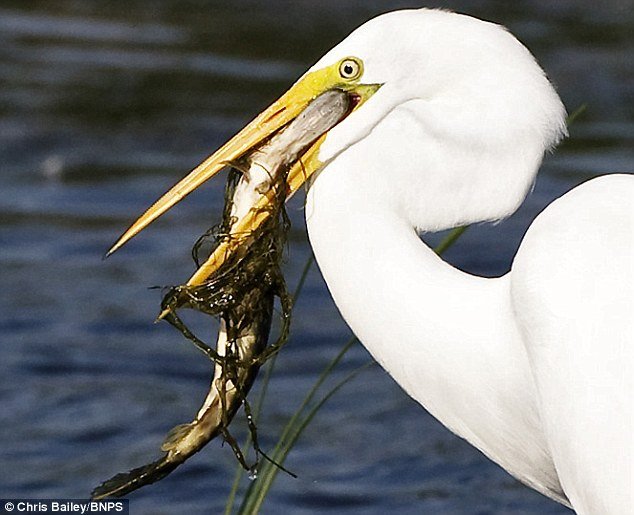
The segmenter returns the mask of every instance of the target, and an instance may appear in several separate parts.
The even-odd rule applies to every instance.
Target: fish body
[[[210,259],[238,240],[237,250],[228,257],[222,256],[223,265],[210,275],[196,276],[196,280],[172,289],[164,298],[160,317],[173,324],[214,362],[214,372],[209,391],[194,420],[190,423],[177,426],[168,434],[161,448],[165,455],[150,464],[116,475],[93,490],[91,498],[121,497],[143,486],[159,481],[220,434],[229,442],[242,465],[249,467],[227,428],[242,405],[248,406],[246,398],[262,363],[280,348],[287,338],[290,321],[291,302],[281,269],[282,255],[289,226],[284,208],[287,192],[286,176],[290,166],[300,158],[302,151],[350,111],[349,95],[335,89],[319,96],[291,123],[235,166],[243,172],[240,177],[234,169],[228,179],[224,214],[217,246]],[[194,335],[177,316],[176,310],[183,307],[193,308],[221,319],[215,351]],[[275,297],[280,299],[282,318],[280,335],[274,344],[268,345]],[[239,231],[240,221],[250,215],[259,216],[262,220],[254,231],[244,234]],[[267,203],[266,213],[253,213],[263,195],[274,201]]]
[[[260,365],[258,358],[267,345],[271,326],[275,294],[283,294],[279,281],[261,280],[265,277],[282,277],[275,262],[278,244],[283,244],[285,238],[277,228],[266,226],[262,232],[268,232],[271,237],[259,240],[238,263],[227,263],[226,269],[219,270],[217,276],[199,286],[188,288],[178,288],[167,294],[162,305],[170,305],[170,314],[166,319],[200,344],[205,345],[187,330],[175,313],[176,307],[193,307],[221,317],[216,346],[214,372],[209,391],[193,422],[177,426],[169,432],[161,447],[165,454],[159,459],[147,465],[116,475],[93,490],[92,495],[94,499],[123,496],[143,486],[160,480],[201,449],[211,440],[226,430],[243,402],[257,375]],[[250,189],[245,174],[235,188],[228,186],[233,191],[231,212],[225,214],[224,224],[230,228],[243,203],[252,196],[246,193],[257,186],[252,179]],[[251,257],[266,251],[268,259],[255,259]],[[268,226],[277,225],[277,217],[271,217]]]

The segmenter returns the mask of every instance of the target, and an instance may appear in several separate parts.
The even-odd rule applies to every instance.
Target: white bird
[[[525,484],[583,514],[632,514],[632,407],[634,177],[616,174],[589,181],[552,203],[531,225],[507,274],[498,278],[478,278],[446,264],[416,234],[505,218],[515,211],[530,190],[544,154],[566,134],[564,105],[528,50],[501,26],[438,9],[394,11],[367,22],[326,54],[281,98],[151,207],[122,237],[113,251],[233,159],[248,156],[262,141],[284,128],[318,95],[333,88],[348,92],[352,111],[311,145],[289,173],[289,196],[310,176],[306,207],[308,234],[320,269],[344,319],[374,357],[410,395],[453,432],[462,437]],[[224,257],[215,255],[189,282],[201,282]],[[246,215],[240,229],[253,228],[260,220]]]

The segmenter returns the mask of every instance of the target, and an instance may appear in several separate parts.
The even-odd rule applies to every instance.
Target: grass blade
[[[470,226],[462,226],[453,229],[433,250],[439,255],[441,255],[449,249],[462,235],[468,228]]]
[[[302,418],[302,414],[312,401],[322,385],[347,352],[358,342],[357,337],[352,337],[348,341],[325,368],[316,382],[286,425],[272,453],[271,458],[278,463],[282,464],[298,437],[309,422]],[[243,514],[254,514],[259,510],[279,471],[278,467],[266,461],[262,467],[258,479],[251,484],[245,494],[242,504],[238,513]],[[323,398],[315,407],[310,419],[312,419],[320,407],[325,403]],[[331,391],[326,395],[328,399],[331,395]]]

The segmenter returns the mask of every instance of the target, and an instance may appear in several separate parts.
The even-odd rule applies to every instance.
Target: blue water
[[[107,262],[100,257],[127,224],[174,182],[270,102],[327,49],[371,15],[418,2],[375,1],[185,1],[169,0],[106,2],[0,0],[0,364],[0,493],[4,497],[85,497],[95,485],[115,473],[143,464],[158,455],[158,447],[168,429],[191,419],[207,390],[211,365],[167,324],[153,324],[161,294],[148,286],[182,283],[194,269],[188,253],[195,238],[220,216],[223,180],[214,180]],[[434,421],[377,366],[357,377],[323,408],[286,461],[299,478],[280,475],[263,511],[267,513],[366,513],[521,514],[568,513],[564,508],[525,487]],[[519,1],[467,0],[433,3],[506,24],[537,55],[571,111],[584,102],[588,107],[556,154],[547,158],[533,194],[514,217],[496,226],[474,226],[446,256],[455,266],[481,275],[504,274],[531,218],[556,196],[597,173],[632,169],[634,128],[631,98],[634,80],[628,58],[632,20],[628,1]],[[295,312],[291,342],[281,355],[259,427],[263,446],[271,449],[281,428],[323,368],[350,335],[314,268]],[[220,513],[236,467],[232,452],[215,441],[165,480],[130,496],[132,514]],[[300,201],[291,208],[293,227],[287,267],[290,286],[294,285],[308,254]],[[370,359],[359,346],[343,361],[339,377]]]

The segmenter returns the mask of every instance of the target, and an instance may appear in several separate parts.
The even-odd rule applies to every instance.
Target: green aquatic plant
[[[165,319],[177,329],[216,364],[217,370],[214,380],[220,382],[221,418],[220,433],[232,449],[241,467],[246,470],[257,470],[260,457],[269,458],[259,445],[254,415],[247,396],[260,366],[275,355],[288,340],[292,303],[281,267],[290,224],[285,208],[282,189],[268,208],[271,216],[251,234],[244,254],[231,256],[213,275],[199,285],[183,285],[170,288],[161,304]],[[210,255],[225,239],[233,237],[231,229],[235,222],[231,214],[236,188],[242,173],[233,167],[229,173],[225,194],[225,203],[222,223],[206,232],[193,246],[192,256],[198,268],[203,261],[201,249],[211,241]],[[178,316],[177,310],[185,307],[210,315],[220,317],[227,342],[222,355],[195,335]],[[228,427],[240,406],[243,406],[255,455],[255,463],[249,464]],[[279,300],[279,334],[273,343],[268,344],[275,298]],[[229,395],[230,389],[235,389],[235,395]],[[177,426],[175,436],[180,437]]]
[[[150,464],[116,475],[93,490],[92,495],[96,499],[125,495],[143,486],[160,480],[198,451],[210,440],[219,435],[229,444],[241,466],[247,469],[257,469],[260,458],[269,459],[259,446],[254,418],[247,396],[261,365],[273,356],[287,342],[290,324],[291,301],[281,269],[282,257],[290,224],[284,206],[285,197],[283,187],[266,208],[271,211],[265,221],[248,236],[249,244],[243,246],[244,251],[227,259],[219,269],[199,285],[182,285],[170,288],[162,300],[162,317],[176,328],[213,362],[215,371],[207,398],[193,421],[189,423],[178,425],[169,432],[161,447],[165,455]],[[239,172],[231,169],[227,182],[225,206],[222,223],[201,237],[194,246],[193,257],[199,266],[199,254],[203,244],[213,237],[215,249],[227,238],[235,237],[230,230],[234,223],[231,213]],[[182,308],[190,308],[208,315],[219,317],[222,322],[216,349],[194,334],[181,319],[177,311]],[[241,406],[244,410],[255,455],[254,463],[249,464],[228,427]],[[269,345],[269,336],[276,297],[280,305],[280,330],[276,340]]]

